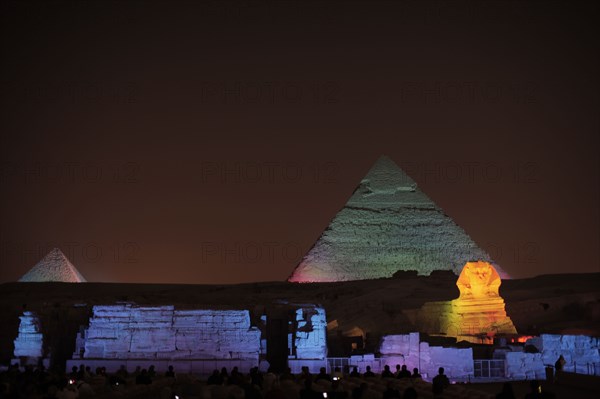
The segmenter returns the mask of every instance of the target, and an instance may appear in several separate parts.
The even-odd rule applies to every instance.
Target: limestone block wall
[[[172,306],[145,307],[128,304],[94,306],[89,326],[80,340],[74,354],[74,359],[80,358],[82,353],[83,359],[169,359],[244,359],[258,362],[260,347],[260,329],[251,326],[249,312],[245,310],[177,310]]]
[[[294,337],[294,345],[296,353],[295,359],[324,359],[327,355],[326,330],[327,323],[325,309],[317,307],[312,307],[308,308],[300,308],[296,310],[296,331]]]
[[[438,372],[438,367],[444,367],[446,375],[456,378],[461,378],[467,376],[474,376],[474,370],[473,353],[472,348],[454,348],[438,347],[434,346],[430,347],[428,343],[421,343],[421,353],[426,354],[421,357],[424,364],[423,370],[431,377],[435,376]],[[429,362],[425,357],[429,354]],[[429,351],[426,350],[429,346]]]
[[[439,367],[444,367],[446,375],[452,378],[463,379],[468,376],[474,376],[474,370],[473,353],[471,348],[450,348],[434,346],[429,346],[428,342],[421,342],[419,333],[411,333],[402,335],[388,335],[383,337],[380,345],[381,361],[381,367],[388,364],[393,370],[396,364],[405,365],[411,370],[417,366],[425,378],[430,379],[436,375]]]
[[[507,352],[505,361],[506,369],[506,376],[512,378],[545,378],[545,365],[554,366],[557,359],[562,355],[566,362],[564,370],[574,372],[587,373],[588,365],[596,364],[596,368],[600,363],[600,341],[597,337],[593,337],[578,335],[566,335],[542,334],[541,336],[530,339],[525,343],[535,346],[541,353]]]
[[[528,340],[528,342],[534,345],[541,351],[543,363],[553,365],[561,354],[566,359],[565,370],[569,371],[577,365],[582,367],[587,364],[596,363],[600,363],[600,339],[596,337],[592,337],[580,335],[567,335],[543,334],[539,337]]]
[[[396,364],[417,365],[411,366],[411,368],[418,367],[420,350],[420,337],[419,333],[409,333],[411,334],[395,335],[387,335],[382,337],[379,350],[383,359],[391,357],[398,358]]]
[[[43,357],[43,336],[40,329],[40,323],[38,317],[32,312],[25,310],[20,318],[20,323],[17,337],[14,341],[14,358],[24,357],[39,358]]]
[[[543,362],[541,353],[509,352],[507,352],[505,360],[505,374],[508,379],[545,379],[545,367]]]

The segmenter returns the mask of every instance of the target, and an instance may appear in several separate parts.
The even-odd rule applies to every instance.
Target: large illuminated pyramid
[[[75,267],[67,258],[60,249],[54,248],[29,271],[18,280],[20,282],[71,282],[73,283],[86,282],[85,278],[83,277]]]
[[[329,282],[372,279],[390,277],[399,270],[417,270],[420,275],[428,275],[435,270],[450,270],[458,275],[466,262],[479,260],[493,263],[489,255],[476,244],[452,219],[418,188],[416,183],[389,158],[382,155],[363,179],[343,208],[334,218],[318,240],[295,269],[287,281],[294,282]],[[493,265],[503,279],[509,276],[498,266]]]

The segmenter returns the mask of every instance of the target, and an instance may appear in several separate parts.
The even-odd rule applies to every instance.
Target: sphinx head
[[[499,295],[499,288],[501,280],[499,275],[490,262],[478,261],[466,263],[457,281],[457,285],[460,291],[460,298],[470,297],[477,298],[493,297]]]

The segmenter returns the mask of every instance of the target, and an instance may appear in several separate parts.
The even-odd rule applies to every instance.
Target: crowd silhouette
[[[172,364],[165,373],[157,373],[154,366],[144,368],[138,367],[131,373],[123,365],[115,373],[107,373],[105,368],[99,367],[92,371],[89,366],[74,367],[67,373],[51,369],[27,367],[23,369],[15,365],[0,373],[0,399],[68,399],[102,397],[109,398],[112,393],[119,393],[119,397],[143,397],[165,399],[184,398],[239,399],[412,399],[421,397],[428,398],[459,398],[470,393],[464,388],[457,387],[453,392],[447,392],[451,384],[442,366],[430,384],[423,381],[417,367],[411,373],[406,366],[397,365],[394,373],[388,365],[377,375],[368,366],[362,374],[356,366],[343,372],[336,367],[330,375],[324,366],[314,375],[305,365],[297,375],[289,367],[279,374],[269,370],[263,373],[257,367],[251,368],[247,374],[242,373],[237,367],[216,369],[205,379],[193,379],[188,374],[177,375]],[[555,396],[542,391],[538,381],[532,381],[526,399],[551,398]],[[501,399],[514,399],[515,395],[511,383],[505,383],[500,393],[487,397]],[[132,395],[140,392],[148,392],[148,396]],[[185,390],[195,390],[193,395],[186,395]]]

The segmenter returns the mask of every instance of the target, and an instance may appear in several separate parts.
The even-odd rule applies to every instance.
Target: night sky
[[[56,245],[61,248],[89,281],[179,283],[232,283],[286,279],[379,156],[386,153],[416,181],[422,189],[514,278],[552,273],[599,272],[599,91],[598,6],[588,2],[421,2],[413,1],[289,2],[283,1],[203,2],[80,1],[38,2],[2,1],[1,19],[0,282],[15,281]]]

